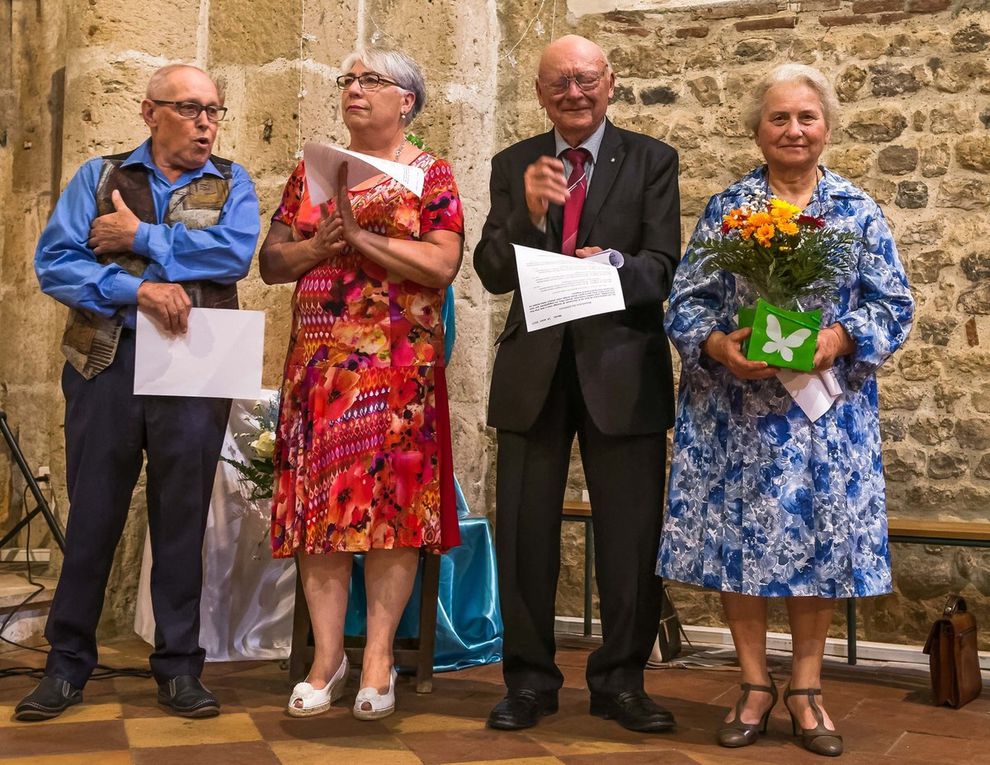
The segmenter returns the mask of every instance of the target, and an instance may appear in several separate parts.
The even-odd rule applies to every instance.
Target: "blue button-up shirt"
[[[223,176],[210,160],[201,168],[185,173],[171,183],[153,162],[150,139],[130,154],[121,166],[142,165],[149,169],[150,187],[155,206],[157,224],[139,223],[132,251],[149,259],[149,264],[139,278],[116,264],[101,265],[87,243],[91,226],[98,214],[95,194],[104,159],[90,159],[78,170],[62,194],[36,248],[35,268],[42,290],[67,306],[89,310],[108,317],[123,309],[126,326],[133,327],[138,288],[143,281],[176,282],[199,280],[232,283],[244,277],[248,272],[260,231],[259,205],[253,184],[243,166],[233,163],[229,194],[217,225],[202,229],[189,229],[183,223],[169,225],[161,223],[172,193],[206,174]]]

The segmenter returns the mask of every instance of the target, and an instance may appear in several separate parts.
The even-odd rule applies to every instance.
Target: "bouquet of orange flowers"
[[[705,257],[703,267],[708,273],[723,269],[742,277],[768,302],[782,307],[799,308],[803,301],[822,302],[837,299],[839,285],[852,269],[855,234],[826,227],[824,219],[802,214],[798,207],[776,197],[770,197],[734,209],[724,216],[720,237],[704,240],[696,245],[692,258]]]
[[[770,197],[733,209],[723,217],[720,237],[703,240],[695,246],[691,259],[704,258],[702,268],[707,273],[724,270],[744,278],[760,296],[756,307],[740,309],[739,325],[754,328],[745,350],[748,359],[765,361],[770,365],[811,371],[821,316],[820,310],[801,311],[802,304],[835,301],[841,284],[853,269],[856,234],[826,227],[824,219],[802,214],[800,208],[776,197]]]

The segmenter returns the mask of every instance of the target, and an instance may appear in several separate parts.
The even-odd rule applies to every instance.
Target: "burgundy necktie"
[[[575,252],[580,219],[586,196],[587,182],[585,163],[590,154],[586,149],[578,148],[568,148],[561,153],[561,157],[566,159],[573,167],[567,180],[567,184],[570,194],[564,205],[563,214],[563,231],[561,252],[566,255],[573,256]]]

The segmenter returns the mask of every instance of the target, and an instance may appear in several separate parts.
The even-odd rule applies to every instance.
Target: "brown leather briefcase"
[[[931,680],[934,703],[959,708],[980,695],[982,688],[982,682],[978,652],[977,627],[975,617],[967,611],[965,599],[951,594],[947,599],[942,616],[934,622],[924,648],[924,653],[929,655]]]

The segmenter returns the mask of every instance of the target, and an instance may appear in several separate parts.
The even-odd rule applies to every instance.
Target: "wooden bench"
[[[562,520],[564,521],[584,523],[585,539],[584,578],[583,635],[589,638],[592,634],[593,588],[594,566],[594,551],[591,506],[588,502],[566,501],[563,503]]]
[[[888,533],[889,543],[990,548],[990,522],[925,521],[890,517],[888,521]],[[585,526],[584,603],[584,636],[592,635],[592,589],[594,558],[590,503],[584,502],[567,501],[563,503],[562,516],[564,521],[583,522]],[[848,598],[846,603],[847,619],[847,662],[853,665],[857,663],[857,650],[856,629],[857,623],[856,598]]]
[[[940,546],[964,546],[984,548],[990,548],[990,522],[926,521],[888,517],[888,543],[933,545]],[[852,665],[857,664],[856,627],[856,598],[847,598],[847,662]]]

